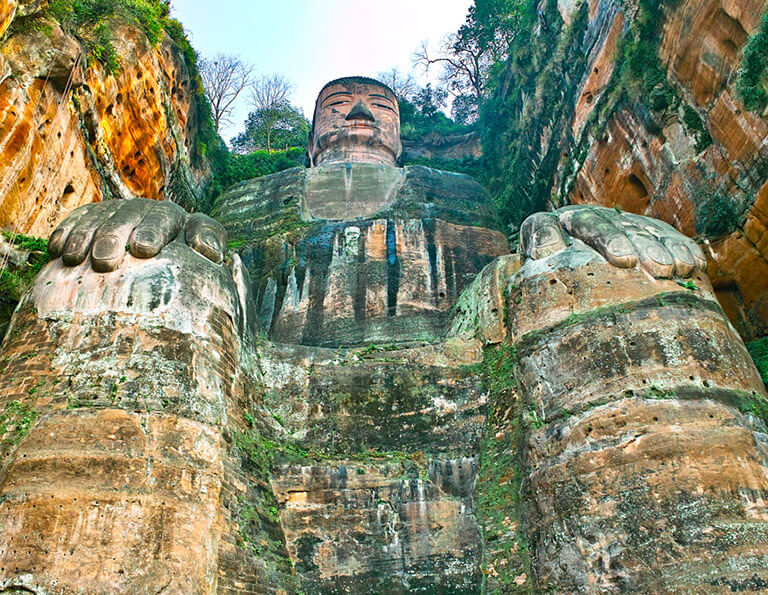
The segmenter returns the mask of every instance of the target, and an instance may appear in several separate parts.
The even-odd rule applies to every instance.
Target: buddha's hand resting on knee
[[[179,236],[195,251],[217,264],[222,263],[227,243],[227,234],[222,225],[202,213],[188,214],[179,206],[171,202],[143,199],[113,200],[82,206],[71,213],[56,229],[49,238],[48,251],[53,258],[61,257],[65,266],[81,265],[88,257],[95,272],[111,272],[119,267],[127,251],[137,258],[150,258],[155,256],[167,245]]]
[[[521,253],[524,259],[541,259],[571,246],[574,237],[596,251],[612,265],[622,268],[632,268],[639,265],[656,278],[688,277],[706,269],[706,262],[703,252],[696,242],[662,221],[605,207],[580,205],[564,207],[554,212],[537,213],[527,218],[522,224],[520,238]]]

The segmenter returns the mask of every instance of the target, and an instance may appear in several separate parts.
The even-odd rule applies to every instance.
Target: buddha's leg
[[[755,588],[768,582],[768,459],[765,451],[768,404],[764,387],[743,344],[715,300],[708,280],[700,274],[684,287],[672,280],[657,280],[639,269],[618,269],[585,248],[575,246],[544,259],[527,263],[512,279],[508,297],[510,327],[517,353],[516,376],[525,402],[524,415],[527,432],[522,495],[536,585],[560,592],[621,590],[695,592]]]
[[[36,592],[59,593],[209,593],[228,588],[274,592],[280,573],[289,574],[288,561],[275,559],[286,554],[278,523],[259,513],[274,501],[263,469],[251,462],[260,443],[249,436],[247,399],[253,388],[241,365],[241,307],[230,271],[223,265],[215,265],[181,243],[171,243],[156,259],[138,260],[128,255],[117,272],[95,274],[88,265],[64,268],[59,259],[48,265],[15,315],[0,354],[0,586],[26,586]]]

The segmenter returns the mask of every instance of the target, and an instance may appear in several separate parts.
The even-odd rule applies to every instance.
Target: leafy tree
[[[410,101],[406,99],[398,100],[401,123],[401,136],[406,139],[418,139],[431,134],[446,135],[467,132],[469,128],[448,118],[440,109],[446,105],[447,92],[440,88],[434,88],[429,84],[414,94]]]
[[[446,103],[448,92],[439,87],[433,88],[430,82],[425,87],[414,96],[412,102],[418,111],[424,116],[428,118],[435,116]]]
[[[453,120],[459,124],[467,125],[472,123],[477,119],[478,105],[478,100],[473,95],[467,94],[463,94],[455,97],[451,106],[451,116]]]
[[[478,106],[486,94],[486,89],[492,69],[507,58],[510,44],[520,31],[526,0],[477,0],[470,8],[465,22],[458,31],[444,37],[437,52],[431,52],[426,41],[415,52],[414,61],[428,71],[431,66],[441,66],[440,80],[445,89],[456,98],[462,98],[459,103],[459,115],[468,122],[476,119]]]
[[[270,154],[273,146],[299,146],[306,143],[309,131],[309,124],[301,110],[291,105],[289,99],[292,89],[291,83],[282,75],[277,74],[270,76],[263,76],[254,83],[251,93],[251,104],[254,109],[249,115],[246,124],[246,131],[233,140],[233,144],[240,153],[252,152],[258,148],[266,148]]]
[[[253,66],[243,63],[239,56],[219,54],[211,59],[200,59],[199,66],[201,79],[206,96],[210,102],[215,131],[219,132],[221,124],[230,122],[230,116],[236,100],[252,83]]]
[[[292,147],[305,147],[307,143],[310,129],[310,123],[304,116],[302,111],[285,101],[271,106],[257,109],[248,114],[245,131],[233,139],[232,144],[235,151],[241,154],[251,153],[259,149],[266,149],[267,153],[271,153],[273,147],[287,148]]]

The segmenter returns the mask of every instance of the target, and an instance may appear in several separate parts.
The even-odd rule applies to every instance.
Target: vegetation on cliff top
[[[113,45],[114,35],[112,24],[116,22],[125,22],[139,26],[153,46],[160,41],[164,29],[175,41],[179,41],[180,24],[169,16],[169,2],[162,0],[51,0],[49,7],[50,14],[59,22],[64,29],[74,34],[83,42],[91,56],[103,64],[111,74],[120,69],[120,58]]]
[[[577,8],[569,26],[563,23],[556,0],[541,2],[527,0],[514,5],[514,14],[505,15],[518,29],[509,46],[508,59],[490,70],[487,92],[480,109],[480,128],[483,140],[483,180],[496,200],[513,238],[520,224],[528,215],[551,206],[560,206],[567,200],[574,180],[596,139],[601,137],[613,116],[624,107],[640,117],[651,134],[662,136],[664,127],[674,118],[683,126],[687,135],[694,140],[697,154],[712,145],[712,138],[698,110],[684,101],[681,92],[670,79],[658,51],[665,15],[676,6],[678,0],[640,0],[616,51],[612,76],[605,90],[601,93],[578,138],[573,137],[572,124],[586,72],[589,36],[587,2]],[[759,34],[750,42],[761,48]],[[478,6],[491,0],[477,0]]]
[[[571,100],[585,63],[585,57],[578,44],[573,43],[574,35],[583,28],[586,16],[586,4],[582,8],[565,34],[561,34],[557,0],[549,0],[540,12],[533,0],[516,7],[515,22],[520,29],[510,45],[508,61],[492,70],[487,96],[480,109],[480,125],[484,151],[483,162],[483,180],[496,201],[503,219],[509,223],[510,235],[514,236],[523,220],[531,213],[544,210],[551,193],[555,169],[561,160],[559,137],[567,132],[574,104]]]

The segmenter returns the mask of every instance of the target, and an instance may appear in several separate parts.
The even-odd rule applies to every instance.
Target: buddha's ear
[[[397,162],[401,156],[403,151],[403,146],[402,141],[399,137],[398,139],[398,143],[397,150],[395,157],[395,161]]]

